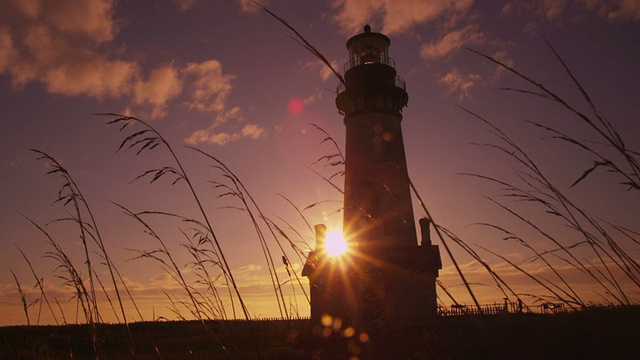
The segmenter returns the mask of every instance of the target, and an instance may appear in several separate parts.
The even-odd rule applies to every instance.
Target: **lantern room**
[[[336,104],[341,114],[352,115],[374,111],[381,111],[399,115],[402,109],[407,105],[408,98],[404,81],[396,75],[395,64],[389,56],[390,39],[383,34],[372,32],[370,26],[366,25],[363,32],[352,37],[348,40],[346,45],[349,52],[349,61],[345,64],[344,83],[338,84]]]
[[[370,26],[366,25],[364,28],[364,33],[359,34],[349,39],[347,46],[349,53],[349,60],[345,67],[345,72],[356,66],[375,63],[387,65],[394,67],[393,61],[388,57],[388,49],[390,45],[390,41],[388,37],[379,33],[373,33]]]

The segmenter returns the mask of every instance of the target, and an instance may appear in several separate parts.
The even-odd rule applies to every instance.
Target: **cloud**
[[[118,22],[114,15],[114,0],[60,0],[55,2],[40,0],[21,1],[13,0],[0,6],[0,32],[0,74],[10,75],[14,88],[19,89],[29,83],[41,83],[49,93],[71,96],[84,96],[97,99],[130,97],[131,101],[128,107],[129,112],[142,113],[151,118],[158,118],[167,115],[170,101],[182,95],[186,98],[182,104],[189,109],[206,112],[225,112],[227,96],[231,93],[233,76],[223,73],[221,63],[213,59],[197,63],[189,63],[182,68],[176,65],[162,65],[143,73],[143,65],[135,61],[122,57],[123,51],[114,51],[112,44],[118,32]],[[182,7],[193,6],[193,2],[183,0],[175,4]],[[187,94],[183,91],[187,88],[191,89]]]
[[[189,10],[195,6],[198,2],[198,0],[173,0],[171,1],[175,4],[174,5],[178,10],[183,11]]]
[[[303,99],[302,100],[302,101],[304,105],[308,105],[313,103],[321,99],[323,94],[320,90],[316,90],[316,91],[307,97]]]
[[[319,60],[309,60],[302,65],[302,70],[318,74],[322,80],[326,82],[333,74],[331,70],[323,61]],[[330,63],[333,68],[339,71],[337,61],[331,59]]]
[[[154,109],[150,118],[157,118],[166,115],[167,102],[171,99],[182,93],[183,83],[182,79],[180,79],[178,70],[170,65],[155,68],[151,73],[147,81],[139,81],[135,84],[134,91],[134,100],[136,104],[143,104],[147,103],[153,105]]]
[[[640,21],[640,1],[636,0],[623,0],[619,1],[608,1],[605,3],[600,3],[599,14],[609,20],[614,21],[619,21],[623,22],[632,21],[636,22]],[[582,0],[586,3],[592,2],[599,3],[596,1]]]
[[[336,10],[333,18],[345,31],[353,33],[361,30],[363,25],[369,22],[382,26],[382,32],[387,34],[404,33],[410,30],[413,26],[426,23],[438,19],[455,20],[466,14],[473,4],[474,0],[440,0],[426,1],[404,0],[333,0],[332,7]]]
[[[466,45],[477,45],[485,43],[487,39],[484,33],[479,31],[479,26],[476,24],[471,24],[461,29],[452,31],[447,34],[437,41],[431,43],[423,44],[421,48],[421,57],[426,60],[440,59],[448,56],[460,50],[460,48]]]
[[[444,76],[439,79],[439,83],[446,85],[449,93],[459,93],[459,97],[461,100],[469,97],[469,89],[475,85],[480,79],[481,81],[481,76],[475,73],[463,74],[458,69],[454,69],[448,73]]]
[[[185,75],[194,79],[191,87],[190,99],[183,104],[190,109],[195,109],[201,111],[223,111],[225,107],[225,101],[232,88],[231,82],[235,76],[224,74],[222,71],[222,64],[216,60],[209,60],[201,63],[189,63],[182,71]]]
[[[5,72],[11,64],[15,63],[19,55],[17,51],[14,46],[12,37],[10,32],[8,28],[4,28],[0,27],[0,74]]]
[[[4,5],[2,20],[7,25],[0,30],[0,72],[9,74],[15,87],[19,88],[30,82],[41,82],[49,92],[71,96],[83,95],[100,99],[107,96],[117,97],[127,93],[130,85],[138,71],[138,65],[132,61],[109,58],[98,51],[102,46],[113,39],[117,32],[116,22],[113,18],[113,0],[100,0],[20,1],[16,0]]]
[[[71,35],[75,35],[83,37],[99,43],[104,42],[111,41],[116,33],[116,24],[113,20],[114,4],[114,0],[64,0],[48,1],[44,0],[40,2],[41,15],[46,14],[47,23],[62,32]]]
[[[237,124],[245,120],[241,110],[238,106],[227,111],[224,111],[218,114],[211,125],[208,128],[195,131],[187,138],[183,141],[191,145],[208,144],[223,146],[234,141],[244,138],[255,140],[266,136],[266,131],[261,125],[252,123],[245,124],[242,128],[236,131],[229,131],[219,130],[223,126],[228,129],[237,128]],[[234,123],[229,124],[230,120]]]
[[[114,51],[114,44],[119,28],[113,0],[61,0],[57,1],[31,0],[12,0],[0,4],[0,39],[0,75],[8,74],[16,90],[30,83],[41,83],[49,93],[78,97],[82,96],[101,100],[107,98],[130,98],[125,112],[154,119],[167,115],[172,100],[190,110],[215,113],[214,121],[208,128],[194,132],[186,141],[191,144],[204,143],[225,144],[242,138],[258,139],[266,135],[264,128],[256,124],[245,124],[235,129],[243,119],[240,107],[228,108],[227,99],[233,88],[232,82],[235,76],[223,72],[222,64],[218,60],[212,59],[201,62],[190,62],[183,66],[172,63],[153,68],[122,56],[126,53],[120,44]],[[196,1],[180,0],[173,4],[185,10],[196,5]],[[223,130],[218,127],[232,119],[236,121]]]
[[[117,33],[118,29],[117,23],[113,20],[114,6],[114,0],[58,0],[54,1],[40,0],[8,0],[3,4],[0,19],[4,23],[14,26],[30,27],[36,25],[42,25],[64,36],[79,39],[88,40],[95,43],[104,43],[112,40]]]
[[[30,163],[30,159],[29,158],[24,156],[25,155],[20,155],[12,159],[4,160],[2,163],[2,167],[5,168],[17,168],[25,165]]]
[[[512,1],[503,6],[502,15],[510,15],[516,13],[529,13],[533,14],[540,19],[553,23],[557,23],[569,20],[576,21],[584,17],[585,12],[594,14],[598,17],[613,22],[636,22],[640,21],[640,1],[636,0],[534,0],[530,1]],[[529,33],[534,33],[537,24],[530,22],[525,26]]]
[[[241,11],[244,13],[254,13],[260,10],[260,8],[253,3],[253,0],[236,0],[240,3]],[[258,1],[261,5],[266,6],[268,5],[268,0],[262,0]]]
[[[65,63],[49,69],[41,78],[46,85],[49,92],[71,96],[80,95],[85,95],[100,99],[106,96],[119,97],[127,93],[127,89],[128,83],[132,80],[133,76],[138,70],[136,63],[125,61],[110,61],[100,57],[76,63]]]
[[[557,20],[561,18],[564,12],[567,5],[567,1],[549,0],[539,0],[534,4],[533,9],[538,15],[543,17],[550,21]]]
[[[199,63],[189,63],[181,72],[185,77],[186,81],[190,81],[188,88],[192,89],[188,95],[189,99],[182,104],[188,108],[206,112],[217,112],[215,119],[208,128],[195,131],[183,141],[191,145],[206,144],[212,144],[223,146],[240,139],[245,138],[256,140],[266,135],[266,131],[261,125],[250,123],[238,130],[228,130],[235,128],[237,123],[244,121],[244,116],[239,106],[226,110],[226,100],[232,89],[232,82],[234,76],[223,73],[221,63],[215,59]],[[224,125],[227,130],[219,130]],[[232,120],[235,124],[228,124]]]
[[[265,132],[264,128],[261,125],[249,123],[242,128],[241,133],[242,137],[247,137],[253,139],[258,139],[264,136]]]
[[[507,51],[505,50],[499,50],[492,55],[493,58],[499,61],[507,66],[512,67],[514,66],[514,62]],[[498,76],[507,70],[505,68],[497,64],[496,69],[496,75]]]
[[[207,144],[212,144],[222,146],[226,145],[231,142],[238,140],[242,138],[258,139],[264,136],[266,132],[262,126],[258,124],[248,123],[239,131],[234,133],[222,132],[217,132],[213,129],[203,129],[195,132],[184,141],[190,145]]]

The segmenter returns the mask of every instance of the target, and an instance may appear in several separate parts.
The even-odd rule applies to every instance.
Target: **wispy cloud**
[[[204,129],[196,131],[184,141],[190,145],[209,144],[223,146],[235,141],[243,138],[258,139],[264,136],[266,132],[262,125],[250,123],[244,126],[241,130],[232,133],[221,131],[223,132],[217,132],[216,130],[208,129]]]
[[[189,10],[195,6],[198,2],[200,0],[172,0],[172,1],[174,5],[178,10],[183,11]]]
[[[640,1],[634,0],[623,0],[614,2],[611,1],[606,4],[601,4],[598,10],[600,15],[610,20],[617,21],[640,21]],[[582,0],[586,3],[594,2],[595,1]]]
[[[183,87],[183,83],[179,76],[178,70],[170,65],[155,68],[151,73],[147,81],[138,81],[134,87],[134,98],[136,104],[152,104],[154,109],[150,118],[158,118],[166,115],[167,102],[181,93]]]
[[[460,50],[463,46],[472,45],[479,45],[484,43],[487,41],[487,37],[483,32],[479,31],[479,26],[476,24],[470,24],[461,29],[451,31],[436,41],[429,43],[423,44],[421,48],[421,57],[426,60],[441,59],[449,56]]]
[[[2,162],[2,167],[7,168],[15,168],[23,166],[30,163],[31,159],[23,155],[19,155],[11,159],[7,159]]]
[[[193,82],[189,88],[189,99],[183,103],[187,108],[203,111],[223,111],[225,108],[225,101],[232,89],[231,81],[235,78],[232,75],[224,74],[222,70],[222,64],[216,60],[210,60],[200,63],[189,63],[182,71],[186,76],[192,78]]]
[[[480,75],[475,73],[461,73],[458,69],[454,69],[439,79],[439,83],[446,85],[449,93],[457,93],[460,100],[464,99],[469,97],[469,91],[475,84],[483,78]]]
[[[305,71],[318,74],[323,81],[329,80],[333,74],[331,70],[323,61],[319,60],[310,60],[301,65],[301,67],[304,72]],[[336,60],[331,60],[330,63],[333,68],[339,71],[338,64]]]
[[[587,14],[592,14],[600,18],[613,22],[636,22],[640,21],[640,1],[634,0],[532,0],[528,1],[511,1],[504,5],[502,9],[503,16],[522,13],[529,14],[533,14],[536,19],[527,23],[523,29],[528,33],[535,34],[540,21],[545,21],[551,23],[561,23],[579,21]]]
[[[119,30],[113,17],[113,0],[63,0],[54,2],[36,1],[12,1],[4,7],[5,12],[1,17],[5,25],[0,31],[0,72],[9,74],[15,87],[20,87],[31,82],[42,82],[49,92],[71,96],[82,95],[97,98],[122,96],[126,92],[138,71],[138,65],[134,62],[123,59],[112,59],[98,51],[106,44],[112,41]]]
[[[317,89],[315,92],[303,99],[302,100],[303,104],[306,105],[312,104],[321,99],[323,94],[321,90]]]
[[[260,8],[253,3],[253,0],[236,0],[239,4],[242,12],[247,13],[254,13],[260,10]],[[259,3],[264,6],[267,6],[269,2],[268,0],[260,0]]]
[[[334,20],[347,32],[353,33],[361,30],[362,26],[367,23],[382,27],[381,31],[387,34],[405,33],[416,25],[427,23],[434,20],[444,18],[453,21],[466,13],[470,9],[474,2],[473,0],[441,0],[425,1],[403,0],[334,0],[332,4],[335,11]]]
[[[15,1],[5,7],[7,11],[0,17],[6,25],[0,27],[0,74],[7,74],[11,77],[14,87],[19,88],[31,82],[41,82],[49,93],[71,96],[84,96],[96,99],[130,97],[133,105],[152,105],[151,117],[160,117],[166,114],[168,101],[181,95],[186,84],[191,85],[184,106],[200,111],[224,111],[226,98],[232,89],[231,81],[233,76],[223,73],[221,63],[214,59],[196,63],[189,63],[181,69],[175,65],[162,65],[148,71],[148,77],[143,76],[143,65],[124,56],[126,49],[112,47],[119,30],[112,0]]]
[[[188,140],[189,144],[208,143],[225,144],[241,138],[256,139],[264,136],[265,130],[258,124],[245,124],[235,131],[231,128],[220,131],[219,126],[232,119],[238,122],[243,121],[240,107],[228,107],[227,99],[233,88],[232,82],[235,77],[224,72],[222,63],[215,59],[196,62],[163,64],[155,67],[127,58],[126,46],[115,44],[121,22],[116,18],[114,0],[62,0],[54,2],[38,0],[28,1],[12,0],[4,6],[0,24],[0,74],[10,75],[14,88],[18,89],[30,83],[41,83],[49,93],[75,97],[80,96],[98,99],[113,98],[126,98],[131,99],[125,111],[132,115],[154,119],[167,116],[171,105],[180,105],[190,110],[215,114],[213,123],[206,129],[196,131]],[[177,0],[173,3],[178,9],[186,10],[196,5],[197,1]]]

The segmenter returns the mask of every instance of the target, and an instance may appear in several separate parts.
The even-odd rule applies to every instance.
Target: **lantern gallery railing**
[[[395,86],[402,89],[402,90],[406,91],[406,83],[401,77],[397,76],[395,78]],[[346,91],[346,85],[342,82],[338,84],[336,91],[336,95],[338,95]]]
[[[387,65],[395,68],[395,63],[393,59],[384,53],[378,53],[371,51],[373,52],[363,54],[360,56],[354,56],[350,58],[348,62],[344,66],[344,70],[345,72],[352,68],[356,66],[370,64],[374,64],[374,63]]]

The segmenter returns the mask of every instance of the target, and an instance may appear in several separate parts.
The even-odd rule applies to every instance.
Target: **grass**
[[[357,335],[346,337],[339,331],[332,331],[328,337],[313,337],[310,320],[264,321],[208,321],[207,325],[214,334],[224,335],[222,344],[230,350],[226,353],[203,332],[199,321],[139,322],[130,324],[130,330],[136,344],[136,359],[253,359],[257,358],[252,349],[252,340],[248,334],[248,325],[256,332],[263,359],[308,359],[317,356],[324,359],[347,359],[354,355],[363,358],[373,358],[450,359],[534,359],[549,358],[576,359],[631,358],[636,354],[635,339],[640,318],[640,308],[636,307],[598,307],[553,315],[519,314],[484,316],[461,316],[441,318],[428,329],[414,329],[396,334],[393,342],[379,342],[379,338],[371,337],[365,341]],[[87,327],[78,325],[61,326],[17,326],[0,328],[0,359],[33,359],[89,358],[92,350]],[[123,324],[106,325],[100,324],[97,329],[103,336],[104,358],[129,358],[127,328]]]

